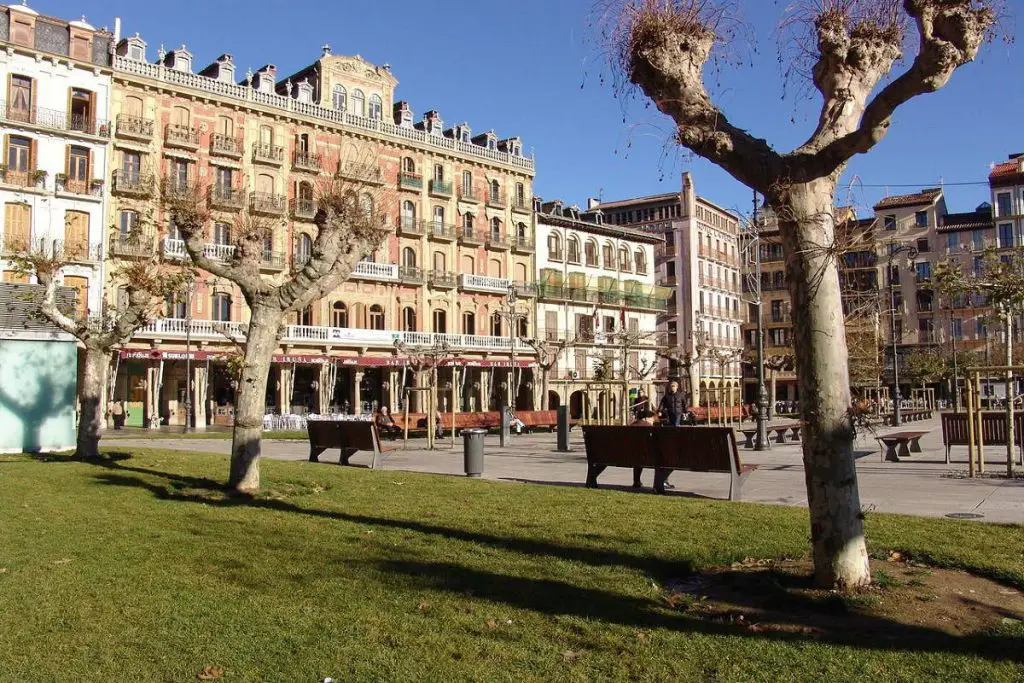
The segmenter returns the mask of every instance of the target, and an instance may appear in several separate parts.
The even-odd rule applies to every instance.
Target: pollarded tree
[[[44,294],[38,308],[38,314],[77,339],[84,351],[84,365],[81,382],[78,387],[79,415],[76,449],[76,457],[83,459],[99,458],[98,444],[103,423],[104,389],[113,352],[126,342],[156,314],[167,297],[180,290],[194,276],[190,269],[160,263],[156,258],[139,260],[117,266],[110,272],[109,281],[119,289],[114,303],[104,302],[101,311],[64,306],[58,301],[57,292],[62,280],[62,272],[78,256],[55,244],[50,248],[41,248],[20,253],[14,257],[16,269],[26,275],[34,275],[44,288]]]
[[[577,335],[570,338],[556,339],[548,339],[543,337],[533,338],[520,338],[521,341],[527,345],[534,351],[541,374],[541,391],[542,399],[540,403],[541,409],[546,409],[549,404],[549,399],[551,372],[558,364],[564,351],[576,346],[581,339]]]
[[[290,272],[276,276],[263,275],[260,268],[268,239],[272,240],[272,224],[255,216],[253,211],[238,213],[231,241],[235,249],[228,260],[208,253],[206,228],[209,217],[205,189],[197,185],[185,186],[170,184],[161,189],[163,206],[182,234],[188,254],[198,268],[234,283],[241,290],[250,312],[236,402],[228,488],[243,492],[256,491],[260,485],[259,463],[267,381],[273,355],[287,314],[301,309],[320,299],[346,281],[359,262],[377,249],[390,231],[386,218],[391,207],[376,184],[343,178],[339,175],[324,179],[317,188],[313,206],[316,233],[309,254],[298,254]]]
[[[957,68],[973,60],[991,31],[996,16],[987,1],[975,0],[809,0],[797,2],[784,26],[792,33],[787,44],[799,46],[790,70],[799,70],[803,59],[822,101],[818,124],[808,140],[790,152],[778,152],[769,143],[734,125],[712,99],[705,84],[704,71],[716,48],[732,49],[728,0],[625,0],[608,35],[613,65],[625,82],[636,86],[676,123],[675,137],[681,145],[721,167],[739,181],[763,194],[778,218],[793,309],[793,324],[805,437],[802,441],[810,512],[815,578],[820,585],[851,589],[871,583],[853,452],[853,434],[840,284],[837,271],[837,218],[834,214],[836,184],[852,156],[868,152],[887,133],[897,108],[914,97],[943,88]],[[882,85],[908,45],[910,23],[917,32],[916,53],[902,73]]]

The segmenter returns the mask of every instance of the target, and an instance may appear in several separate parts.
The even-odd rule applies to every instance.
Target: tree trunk
[[[549,368],[545,366],[541,366],[541,389],[542,393],[541,400],[539,405],[541,410],[547,410],[550,408],[549,395]]]
[[[241,492],[250,492],[260,489],[259,463],[267,381],[274,349],[277,345],[279,327],[283,319],[283,312],[264,304],[255,303],[252,307],[252,313],[247,334],[244,362],[236,396],[229,488]]]
[[[1013,371],[1007,370],[1005,374],[1005,381],[1007,432],[1007,476],[1013,479],[1014,471],[1015,432],[1014,417],[1014,402]],[[1006,349],[1005,363],[1008,368],[1013,365],[1013,351],[1012,346],[1013,324],[1012,314],[1008,312],[1005,317]]]
[[[76,457],[82,459],[95,459],[99,457],[98,445],[103,424],[104,398],[104,387],[110,353],[105,349],[86,346],[82,382],[79,392],[80,411],[78,428]]]
[[[774,369],[770,369],[770,391],[768,405],[768,417],[769,421],[775,418],[775,409],[777,385],[776,382],[776,372]]]
[[[833,217],[835,177],[784,187],[769,200],[779,219],[793,310],[793,325],[800,396],[800,414],[804,423],[802,444],[811,526],[811,535],[816,582],[822,586],[849,590],[871,583],[853,451],[854,432],[849,411],[851,403],[848,376],[848,359],[841,294],[835,251],[835,226]]]

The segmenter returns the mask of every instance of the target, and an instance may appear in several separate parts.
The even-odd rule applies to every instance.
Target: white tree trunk
[[[769,201],[779,218],[793,311],[793,325],[804,437],[802,441],[816,583],[822,586],[851,589],[871,583],[853,451],[853,429],[849,409],[851,404],[848,377],[848,359],[841,294],[835,252],[834,198],[835,178],[829,178],[785,187]]]
[[[770,369],[770,391],[768,405],[768,419],[771,420],[775,418],[775,409],[777,385],[776,382],[776,372],[774,369]]]
[[[103,424],[104,400],[104,387],[110,353],[105,349],[86,346],[84,361],[85,365],[82,378],[82,385],[79,389],[79,399],[80,409],[77,439],[76,457],[83,459],[94,459],[99,457],[98,445]]]
[[[259,463],[266,391],[269,371],[274,350],[277,345],[279,327],[283,319],[283,312],[264,304],[255,303],[252,307],[252,314],[248,330],[243,369],[236,394],[236,399],[229,483],[229,488],[242,492],[256,491],[260,485]]]
[[[1013,374],[1012,370],[1007,370],[1005,376],[1006,409],[1007,429],[1007,476],[1012,479],[1014,471],[1015,432],[1014,417],[1014,389]],[[1005,317],[1006,349],[1005,363],[1008,368],[1013,365],[1013,351],[1012,347],[1013,325],[1012,314],[1008,312]]]

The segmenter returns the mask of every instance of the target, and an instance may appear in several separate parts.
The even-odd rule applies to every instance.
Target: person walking
[[[119,430],[124,427],[127,415],[123,401],[119,400],[115,400],[110,409],[110,413],[113,419],[114,427],[115,430]]]
[[[631,426],[649,427],[654,426],[655,413],[648,409],[636,415],[634,422],[631,423]],[[641,478],[643,467],[635,467],[633,470],[634,477],[632,486],[635,488],[642,488],[642,483]]]
[[[663,423],[667,426],[672,426],[676,427],[681,426],[683,420],[687,413],[687,404],[685,395],[680,391],[680,387],[677,380],[670,381],[668,390],[661,400],[659,407],[659,412]]]
[[[646,414],[651,412],[651,406],[650,399],[642,387],[638,392],[636,399],[632,406],[634,421],[641,421]]]

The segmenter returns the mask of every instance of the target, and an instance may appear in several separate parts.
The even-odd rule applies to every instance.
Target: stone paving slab
[[[1024,479],[967,478],[967,447],[953,448],[951,464],[946,464],[938,418],[910,424],[902,428],[930,432],[920,440],[923,452],[894,463],[882,461],[874,434],[861,435],[856,442],[858,479],[863,506],[876,511],[939,517],[953,513],[979,514],[984,521],[1024,524]],[[573,430],[570,453],[558,453],[554,433],[514,435],[510,446],[501,450],[497,435],[485,438],[485,479],[582,486],[587,472],[581,432]],[[741,461],[761,467],[745,480],[742,492],[744,501],[801,506],[807,505],[800,443],[792,442],[782,445],[774,444],[771,451],[759,452],[740,448]],[[401,442],[384,442],[387,448],[398,447],[382,455],[382,469],[463,476],[462,441],[457,439],[453,449],[448,439],[436,451],[425,451],[425,440],[419,438],[403,450]],[[679,471],[670,477],[677,490],[669,494],[723,499],[728,497],[728,476],[716,473],[695,473]],[[109,446],[161,448],[228,455],[231,441],[224,439],[120,439],[105,442]],[[263,442],[264,456],[284,460],[305,461],[309,458],[307,442],[278,440]],[[624,468],[609,468],[600,478],[602,486],[628,488],[632,481],[632,471]],[[992,446],[985,449],[987,473],[1005,473],[1005,448]],[[326,467],[337,462],[337,451],[321,454],[321,463],[310,467]],[[369,465],[369,455],[357,454],[351,461],[358,465]],[[649,488],[654,474],[645,471],[643,481]],[[898,430],[885,427],[875,434],[879,435]]]

